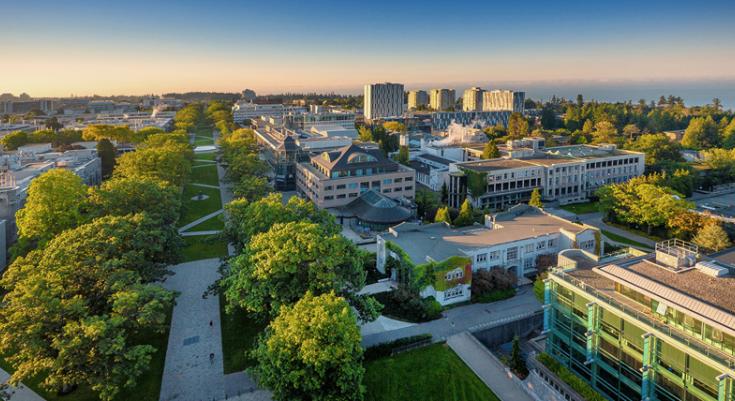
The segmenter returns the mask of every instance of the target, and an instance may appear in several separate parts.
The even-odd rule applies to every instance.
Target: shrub
[[[374,296],[380,303],[384,305],[383,314],[403,320],[414,322],[423,322],[436,319],[441,316],[442,306],[432,297],[423,300],[417,293],[402,286],[391,292],[381,293]]]
[[[481,269],[473,273],[472,284],[472,297],[474,302],[490,302],[494,300],[504,299],[514,294],[513,290],[517,284],[517,277],[514,273],[509,272],[502,268],[494,268],[490,269]]]
[[[591,387],[588,383],[576,375],[549,355],[545,353],[542,353],[537,356],[537,360],[543,364],[563,381],[571,387],[587,401],[605,401],[605,398]]]
[[[364,354],[364,360],[367,361],[373,360],[392,355],[393,351],[402,347],[423,342],[432,339],[432,334],[422,334],[418,335],[399,339],[390,342],[379,344],[365,349]]]

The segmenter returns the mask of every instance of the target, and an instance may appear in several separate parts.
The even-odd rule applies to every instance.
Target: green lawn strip
[[[598,206],[598,202],[587,202],[585,203],[574,204],[562,205],[560,207],[561,209],[577,214],[584,214],[595,213],[599,211]]]
[[[205,152],[195,153],[194,158],[195,162],[199,160],[216,161],[216,152],[212,151],[208,152]]]
[[[211,138],[196,136],[195,136],[193,144],[196,146],[214,145],[214,140]]]
[[[224,223],[223,216],[224,215],[220,214],[209,219],[185,231],[188,232],[205,231],[216,230],[222,230],[224,227]]]
[[[653,234],[649,234],[645,231],[634,228],[626,225],[613,222],[605,221],[605,224],[621,229],[641,237],[647,238],[653,241],[658,242],[667,239],[669,237],[663,238]]]
[[[191,174],[189,180],[190,183],[196,183],[217,186],[219,185],[219,180],[218,175],[217,168],[215,164],[205,165],[207,166],[202,165],[201,167],[191,168]]]
[[[651,247],[647,245],[641,243],[619,235],[606,230],[601,230],[602,234],[607,237],[611,240],[617,242],[626,244],[646,249],[651,249]]]
[[[366,371],[364,381],[366,388],[366,401],[410,401],[414,400],[431,401],[495,401],[500,400],[464,363],[446,344],[437,344],[365,363]]]
[[[132,339],[135,344],[147,344],[156,348],[156,352],[151,356],[151,360],[148,366],[148,370],[142,373],[134,387],[121,391],[113,400],[122,401],[134,399],[144,401],[158,401],[160,394],[160,390],[169,335],[172,307],[167,312],[166,328],[164,332],[147,331]],[[24,380],[23,384],[48,401],[99,401],[99,396],[86,385],[79,386],[75,391],[62,397],[54,391],[48,391],[40,386],[45,377],[37,376],[28,380]],[[0,357],[0,367],[7,372],[12,372],[13,368],[8,362]]]
[[[184,207],[184,211],[180,221],[180,226],[193,222],[197,219],[221,209],[222,207],[220,196],[220,190],[216,188],[210,188],[195,186],[187,183],[184,188],[182,196]],[[194,200],[191,198],[201,193],[209,197],[203,200]]]
[[[249,356],[247,351],[252,349],[258,336],[265,328],[267,324],[249,316],[243,309],[238,309],[229,314],[225,312],[225,300],[223,295],[220,295],[220,312],[224,370],[225,374],[243,371],[247,368],[253,366],[254,360]]]
[[[227,255],[227,245],[224,239],[220,239],[218,235],[214,234],[215,235],[191,236],[183,237],[184,246],[182,249],[182,262],[186,262],[204,259],[223,257]]]

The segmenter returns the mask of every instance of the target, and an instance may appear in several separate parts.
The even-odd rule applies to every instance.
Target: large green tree
[[[189,145],[168,144],[162,147],[140,149],[133,152],[126,153],[117,159],[117,165],[114,171],[114,177],[143,178],[153,178],[165,181],[176,186],[181,186],[189,176],[191,169],[191,158],[194,156]]]
[[[316,296],[308,292],[292,307],[284,307],[266,331],[254,353],[258,362],[253,370],[260,384],[272,390],[275,400],[348,401],[361,401],[364,395],[361,338],[355,315],[346,301],[332,292]]]
[[[323,225],[326,232],[331,234],[339,233],[340,229],[334,218],[329,212],[319,209],[310,201],[297,197],[291,197],[288,202],[284,204],[280,193],[272,193],[264,198],[251,202],[243,198],[233,200],[226,207],[229,216],[225,225],[225,233],[231,243],[235,244],[236,248],[240,249],[246,245],[254,235],[268,231],[274,224],[300,221],[306,221]]]
[[[101,170],[103,178],[109,178],[112,174],[115,163],[116,151],[114,146],[108,138],[103,138],[97,143],[96,147],[97,153],[101,160]]]
[[[497,146],[494,141],[492,141],[492,140],[485,144],[482,154],[482,159],[492,159],[500,157],[500,152]]]
[[[3,312],[0,316],[0,350],[15,369],[10,381],[14,383],[34,377],[43,378],[42,385],[51,390],[68,390],[77,385],[87,385],[104,400],[111,400],[124,388],[130,388],[149,367],[152,355],[156,350],[153,346],[135,341],[143,331],[163,330],[168,309],[174,296],[158,285],[148,284],[141,274],[151,273],[146,267],[156,255],[150,244],[158,241],[154,232],[143,233],[143,228],[135,220],[143,217],[106,217],[59,234],[45,248],[15,259],[0,282],[6,293],[3,298]]]
[[[272,317],[276,315],[281,307],[293,304],[308,291],[318,294],[325,293],[333,290],[348,295],[359,291],[364,285],[366,276],[361,255],[353,244],[339,233],[328,232],[323,225],[303,221],[276,224],[266,232],[253,236],[243,253],[230,261],[229,270],[222,281],[225,295],[229,306],[238,306],[257,314]]]
[[[522,114],[518,113],[512,113],[510,117],[509,117],[507,130],[508,136],[512,139],[519,139],[527,135],[529,130],[529,126],[528,122]]]
[[[663,134],[648,134],[640,136],[629,145],[629,149],[646,153],[645,162],[647,166],[658,167],[667,163],[684,161],[681,155],[681,147],[678,143],[671,141],[668,137]]]
[[[686,129],[682,140],[682,144],[684,147],[696,149],[707,149],[719,146],[721,140],[717,124],[709,114],[707,117],[697,117],[692,119]]]
[[[89,194],[90,212],[95,216],[115,215],[120,216],[144,212],[151,218],[159,221],[164,225],[175,226],[179,218],[181,206],[181,201],[178,188],[164,181],[149,177],[133,178],[121,177],[105,181],[99,187],[91,189]]]
[[[732,243],[728,235],[719,222],[715,221],[710,221],[701,228],[693,239],[692,242],[705,249],[708,251],[715,252],[731,247]]]
[[[16,213],[16,222],[19,236],[26,239],[38,241],[44,243],[63,231],[78,226],[84,219],[84,212],[86,201],[87,187],[78,176],[68,170],[62,169],[52,169],[42,174],[33,180],[29,187],[25,206]]]
[[[457,226],[468,226],[474,224],[474,218],[473,209],[469,199],[465,199],[460,208],[459,213],[457,217],[453,223]]]

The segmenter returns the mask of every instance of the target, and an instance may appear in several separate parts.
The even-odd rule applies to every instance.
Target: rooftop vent
[[[688,242],[676,239],[669,239],[671,240],[662,241],[656,244],[655,250],[656,256],[656,262],[666,267],[676,271],[677,270],[688,269],[694,267],[699,256],[698,246]]]
[[[727,267],[720,265],[715,262],[711,262],[707,261],[708,262],[702,262],[696,263],[695,268],[703,273],[713,277],[721,277],[729,274],[729,270]]]

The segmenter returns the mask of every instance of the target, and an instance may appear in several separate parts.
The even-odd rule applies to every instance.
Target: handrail
[[[731,369],[735,369],[735,356],[731,356],[720,350],[698,340],[690,339],[678,331],[663,323],[647,316],[639,311],[624,304],[588,285],[582,281],[567,274],[559,270],[550,270],[551,274],[569,283],[593,296],[598,299],[622,311],[628,315],[649,326],[653,327],[661,332],[685,345],[696,350],[706,356],[715,360]]]

